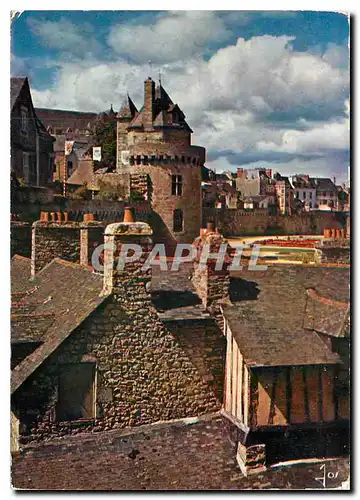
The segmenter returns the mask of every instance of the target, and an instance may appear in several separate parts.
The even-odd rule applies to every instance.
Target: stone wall
[[[11,245],[11,256],[16,254],[27,257],[31,257],[31,224],[24,222],[11,221],[11,240],[10,238]]]
[[[99,221],[77,222],[50,222],[38,221],[33,224],[32,233],[31,271],[33,276],[47,264],[55,258],[59,258],[84,265],[91,265],[92,254],[95,248],[104,242],[104,233],[105,223]]]
[[[200,415],[220,409],[222,393],[221,383],[224,357],[223,339],[221,331],[208,320],[184,327],[174,323],[168,327],[160,321],[152,300],[148,285],[151,279],[150,273],[140,269],[150,250],[149,239],[144,230],[146,224],[138,223],[130,227],[142,227],[138,236],[124,234],[124,224],[108,225],[106,232],[113,226],[121,226],[122,235],[108,234],[104,237],[107,243],[114,243],[117,250],[110,257],[111,248],[105,250],[105,263],[110,265],[105,265],[104,290],[111,294],[68,338],[19,389],[14,396],[14,405],[24,409],[20,417],[23,443],[87,431],[95,432],[118,427],[135,426],[159,421]],[[56,420],[57,388],[58,373],[62,364],[91,361],[96,363],[96,415],[93,419],[85,421],[61,422]],[[117,256],[122,244],[129,241],[141,244],[144,251],[142,261],[128,263],[123,271],[117,270]]]
[[[32,233],[32,254],[31,271],[33,276],[55,258],[61,258],[75,262],[80,262],[80,228],[78,223],[65,223],[61,224],[57,223],[37,221],[33,224]]]
[[[321,241],[316,245],[315,252],[315,262],[318,264],[335,264],[339,265],[344,264],[349,265],[351,257],[350,248],[350,243],[348,239],[342,238],[338,239],[336,238],[334,239],[325,239]]]
[[[211,220],[215,221],[217,227],[227,236],[257,235],[272,234],[322,234],[325,228],[339,228],[344,227],[345,221],[343,213],[321,212],[312,212],[300,215],[294,215],[290,216],[282,215],[269,215],[267,209],[251,211],[246,211],[239,209],[222,209],[204,208],[202,225],[205,227],[207,221]]]

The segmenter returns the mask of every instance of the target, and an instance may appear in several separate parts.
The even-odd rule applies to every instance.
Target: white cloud
[[[78,24],[74,24],[69,20],[62,18],[58,21],[45,21],[29,18],[28,23],[32,32],[45,44],[50,48],[68,52],[74,55],[78,55],[82,57],[89,57],[100,52],[100,45],[94,37],[94,31],[92,26],[88,23]]]
[[[173,100],[180,105],[195,133],[193,142],[204,146],[216,156],[216,151],[251,152],[263,152],[273,156],[273,162],[279,162],[279,154],[288,155],[283,164],[297,156],[302,163],[305,155],[314,167],[319,164],[309,158],[320,154],[326,157],[326,151],[343,150],[348,147],[349,133],[343,107],[349,82],[349,72],[340,64],[336,46],[330,46],[324,54],[297,52],[291,48],[292,36],[259,36],[245,40],[240,38],[232,45],[219,49],[207,60],[199,57],[210,37],[227,39],[227,32],[222,19],[211,12],[175,12],[160,16],[154,25],[118,25],[111,30],[108,42],[119,55],[116,61],[98,59],[93,57],[85,61],[61,62],[53,88],[42,91],[33,89],[34,102],[38,106],[94,111],[106,110],[112,102],[115,109],[120,107],[125,93],[129,92],[137,105],[141,108],[143,96],[143,83],[149,72],[148,60],[161,61],[162,82]],[[218,155],[217,159],[211,162],[212,166],[225,164],[224,156]],[[137,63],[129,61],[128,55],[136,56]]]
[[[181,11],[177,12],[170,12],[159,18],[154,25],[138,25],[118,24],[112,27],[107,42],[114,51],[124,57],[128,57],[138,63],[147,63],[148,59],[155,63],[164,63],[172,61],[181,60],[201,54],[205,51],[207,42],[212,40],[221,41],[227,39],[230,33],[222,19],[211,11]]]

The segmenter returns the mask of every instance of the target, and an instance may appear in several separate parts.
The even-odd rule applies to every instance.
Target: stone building
[[[21,184],[36,186],[45,186],[51,182],[54,162],[53,145],[54,140],[48,132],[36,112],[33,105],[29,83],[26,77],[15,77],[10,80],[11,86],[11,100],[10,105],[11,115],[10,119],[11,129],[11,171]]]
[[[138,181],[143,185],[139,191],[151,202],[155,217],[154,221],[159,242],[161,238],[170,245],[175,242],[191,242],[198,234],[201,223],[201,169],[205,160],[205,148],[191,145],[191,129],[187,123],[184,114],[177,104],[174,104],[161,84],[156,87],[153,79],[149,78],[144,82],[144,104],[139,112],[131,99],[127,97],[117,116],[117,172],[121,174],[127,172],[131,176],[132,190],[136,191]]]
[[[190,417],[218,411],[221,407],[224,359],[224,343],[221,330],[202,304],[189,278],[190,270],[186,267],[178,272],[157,274],[156,269],[144,271],[141,266],[151,249],[153,231],[145,222],[109,224],[105,230],[105,243],[114,243],[113,250],[105,249],[104,274],[94,273],[89,265],[90,251],[104,236],[104,226],[94,221],[86,223],[37,221],[33,226],[32,260],[16,256],[12,259],[12,409],[13,449],[28,443],[81,432],[96,432],[118,427],[128,427],[177,418]],[[117,268],[120,246],[128,242],[141,244],[143,251],[142,261],[129,263],[121,272]]]
[[[96,120],[98,116],[96,113],[88,112],[81,112],[69,110],[62,110],[42,108],[36,108],[36,113],[42,121],[48,132],[55,139],[54,148],[54,167],[53,180],[63,181],[65,174],[67,180],[71,175],[80,165],[82,159],[81,157],[89,148],[92,144],[92,138]],[[74,141],[73,153],[65,158],[65,141]]]
[[[298,174],[291,177],[291,184],[294,190],[294,198],[301,201],[306,211],[312,210],[317,208],[316,195],[316,185],[314,179],[310,178],[309,175],[302,174]]]
[[[274,174],[275,184],[275,190],[277,201],[278,209],[280,214],[287,215],[291,215],[292,211],[293,188],[287,176],[283,176],[278,173]]]
[[[337,209],[338,201],[338,190],[335,183],[332,179],[328,178],[310,178],[315,185],[316,189],[316,205],[319,210],[329,211]]]

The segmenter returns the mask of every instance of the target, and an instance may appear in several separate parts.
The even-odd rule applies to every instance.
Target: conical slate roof
[[[126,118],[130,119],[134,118],[135,114],[137,113],[137,109],[135,105],[129,95],[127,95],[117,115],[118,118]]]

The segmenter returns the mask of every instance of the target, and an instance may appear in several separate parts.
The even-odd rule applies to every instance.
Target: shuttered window
[[[56,410],[57,419],[62,421],[66,420],[90,419],[95,417],[94,406],[95,363],[83,362],[84,363],[69,364],[61,368],[59,375],[57,411]]]

